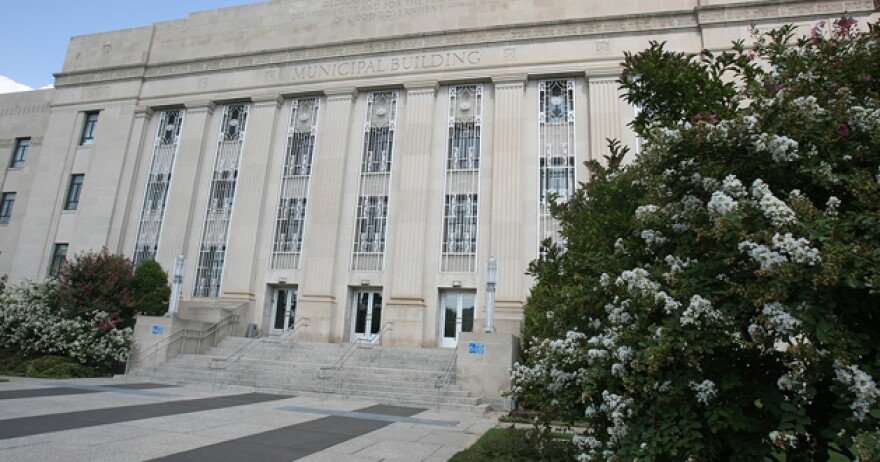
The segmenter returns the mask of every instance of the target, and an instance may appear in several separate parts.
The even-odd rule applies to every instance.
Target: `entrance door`
[[[293,326],[295,318],[296,300],[297,294],[296,289],[290,288],[279,288],[274,291],[273,306],[273,317],[269,335],[281,335],[287,332]]]
[[[461,332],[472,332],[474,323],[475,305],[476,294],[472,292],[450,291],[443,294],[441,302],[441,347],[453,348],[457,346],[459,337]]]
[[[382,296],[381,291],[359,291],[354,292],[353,311],[353,323],[351,341],[354,342],[360,339],[372,341],[376,341],[375,336],[381,328]]]

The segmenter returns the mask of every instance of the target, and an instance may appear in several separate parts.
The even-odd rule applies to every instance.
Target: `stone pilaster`
[[[618,78],[610,76],[598,77],[587,75],[588,89],[589,113],[590,159],[602,159],[607,153],[607,139],[622,139],[622,130],[623,130]]]
[[[258,238],[263,232],[261,219],[264,208],[264,202],[270,156],[274,153],[274,137],[279,110],[284,100],[278,95],[254,100],[248,117],[244,144],[240,159],[235,201],[229,232],[222,290],[222,296],[243,299],[254,298],[253,275],[259,273],[255,268]]]
[[[143,165],[143,157],[152,157],[152,152],[149,148],[150,143],[146,142],[146,131],[154,113],[149,107],[139,107],[135,109],[131,133],[125,156],[125,162],[120,180],[118,191],[126,191],[128,194],[117,194],[115,200],[112,220],[107,239],[108,245],[117,247],[113,249],[119,253],[130,254],[137,231],[139,218],[142,205],[143,185],[146,181],[147,172],[142,171],[139,167]],[[141,194],[133,194],[134,191],[141,191]]]
[[[406,172],[405,176],[394,174],[391,202],[395,218],[389,239],[389,248],[393,249],[390,256],[391,260],[390,297],[386,303],[384,321],[395,321],[394,335],[388,338],[390,344],[399,343],[408,345],[421,344],[426,307],[424,287],[425,239],[437,235],[426,228],[429,214],[428,200],[431,171],[430,167],[434,114],[438,84],[434,82],[405,85],[407,94],[404,118],[397,131],[400,135],[400,141],[395,151],[395,172]]]
[[[524,141],[523,118],[525,107],[525,88],[527,80],[525,75],[513,75],[493,78],[495,93],[494,149],[492,164],[491,223],[489,253],[497,259],[499,269],[496,296],[496,326],[506,322],[518,323],[521,318],[523,302],[525,298],[523,276],[528,263],[523,247],[524,226],[534,226],[532,217],[524,217],[524,197],[536,200],[537,192],[524,191],[522,182],[524,157],[527,153]],[[485,262],[477,266],[485,278]]]
[[[196,203],[198,195],[195,190],[205,156],[212,157],[217,137],[209,137],[208,130],[215,105],[209,102],[187,103],[171,183],[169,188],[163,228],[174,232],[162,232],[157,252],[157,260],[169,273],[177,256],[182,254],[187,257],[186,274],[192,274],[197,258],[197,254],[187,255],[186,250],[191,239],[199,239],[201,228],[198,224],[204,216],[204,203]],[[206,163],[211,166],[211,158]],[[190,293],[185,289],[184,294]]]
[[[299,300],[297,308],[297,318],[310,318],[311,324],[298,339],[320,342],[341,341],[341,338],[331,339],[335,319],[344,317],[345,304],[338,304],[334,291],[335,284],[340,278],[335,272],[340,250],[347,257],[350,244],[340,242],[340,211],[343,207],[344,178],[350,141],[349,136],[353,108],[357,92],[353,89],[327,91],[319,112],[319,123],[310,186],[307,217],[304,232],[302,283],[299,289]]]

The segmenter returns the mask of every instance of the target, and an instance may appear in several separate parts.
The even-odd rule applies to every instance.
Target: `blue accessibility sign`
[[[485,344],[483,343],[469,343],[469,354],[485,355]]]
[[[163,326],[156,325],[152,326],[152,332],[151,330],[152,335],[163,335],[164,333],[164,326]]]

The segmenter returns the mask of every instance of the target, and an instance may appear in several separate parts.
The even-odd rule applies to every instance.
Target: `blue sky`
[[[13,89],[24,88],[14,86],[9,80],[33,88],[40,88],[52,84],[54,80],[52,74],[61,70],[70,37],[74,36],[149,25],[155,22],[184,18],[191,12],[258,2],[261,0],[74,0],[3,0],[2,11],[3,24],[0,28],[0,93]]]

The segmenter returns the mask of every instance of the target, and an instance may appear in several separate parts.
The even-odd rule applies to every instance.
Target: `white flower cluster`
[[[770,191],[769,186],[760,179],[756,179],[752,185],[751,193],[753,197],[759,201],[759,205],[764,214],[774,225],[779,226],[785,224],[794,223],[796,220],[796,216],[793,210]]]
[[[794,238],[790,232],[783,235],[776,233],[772,239],[772,244],[773,248],[781,251],[787,254],[791,260],[797,263],[805,263],[810,266],[814,266],[822,261],[818,250],[810,246],[810,241],[803,238]]]
[[[656,292],[659,288],[660,285],[650,279],[650,274],[645,269],[639,268],[635,268],[632,270],[627,270],[623,271],[616,281],[616,286],[626,286],[628,292],[633,294],[649,292],[651,293]]]
[[[717,396],[717,390],[713,381],[707,379],[699,383],[691,380],[689,383],[691,390],[695,392],[697,401],[704,406],[708,406],[710,400]]]
[[[851,408],[853,411],[853,418],[860,422],[864,421],[867,414],[872,408],[880,395],[876,383],[870,375],[864,372],[856,365],[845,366],[839,361],[835,361],[834,366],[836,376],[835,380],[843,384],[848,386],[850,392],[854,394],[854,399]]]
[[[67,356],[85,364],[106,364],[125,361],[129,354],[133,331],[129,328],[119,329],[113,327],[111,316],[104,311],[95,311],[76,318],[66,318],[56,310],[50,309],[44,301],[36,298],[32,288],[13,287],[8,289],[0,301],[0,348],[14,348],[26,354],[54,354]]]
[[[805,263],[809,266],[814,266],[822,261],[820,253],[817,249],[811,247],[809,241],[803,238],[794,238],[790,232],[783,235],[776,233],[772,239],[772,248],[747,240],[740,243],[738,247],[740,251],[747,253],[752,259],[760,264],[762,270],[769,270],[776,266],[792,261],[798,263]]]
[[[777,302],[773,302],[764,305],[762,312],[766,319],[767,326],[773,331],[781,335],[794,335],[802,325],[801,321],[794,317],[787,311],[783,305]]]
[[[859,130],[870,134],[872,133],[880,135],[880,107],[868,108],[867,108],[858,105],[850,107],[849,112],[850,116],[848,121],[850,126],[854,127]]]
[[[727,175],[722,182],[722,191],[731,196],[735,198],[744,198],[747,192],[742,182],[734,175]]]
[[[634,214],[637,221],[644,222],[650,219],[656,214],[659,209],[659,207],[655,205],[644,205],[637,208]]]
[[[793,449],[797,447],[798,440],[796,435],[786,432],[772,431],[768,435],[772,443],[776,446],[781,449]]]
[[[699,328],[705,322],[710,323],[720,321],[723,317],[722,313],[713,307],[710,301],[697,294],[692,297],[687,308],[682,314],[680,318],[680,322],[682,326],[693,325]]]
[[[808,113],[812,115],[821,116],[826,114],[826,110],[819,105],[816,98],[811,95],[803,97],[798,97],[791,102],[796,106],[802,111]]]
[[[649,247],[658,246],[664,244],[667,240],[663,234],[659,231],[651,230],[643,230],[641,233],[641,237]]]
[[[799,158],[798,149],[799,145],[797,141],[787,137],[773,134],[773,135],[764,133],[758,137],[754,144],[756,150],[760,152],[769,152],[773,160],[777,162],[783,162],[795,160]]]
[[[825,215],[830,217],[834,217],[838,216],[839,211],[839,207],[841,203],[840,199],[835,196],[830,196],[826,203]]]
[[[718,217],[722,217],[731,213],[738,209],[738,202],[732,197],[722,191],[714,191],[707,205],[709,211],[713,218]]]
[[[664,262],[670,267],[670,273],[675,274],[682,272],[686,268],[693,264],[697,263],[697,260],[689,258],[683,260],[676,256],[668,255],[664,258]]]

